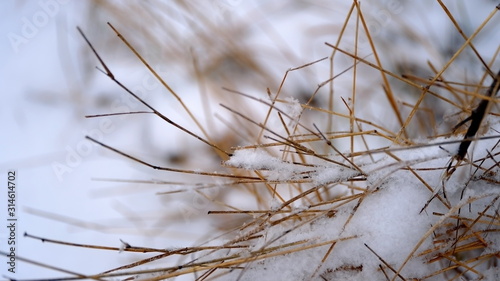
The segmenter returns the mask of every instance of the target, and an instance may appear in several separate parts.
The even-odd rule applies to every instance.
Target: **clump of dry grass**
[[[223,163],[221,167],[201,171],[194,168],[156,165],[96,138],[88,139],[133,161],[157,170],[184,174],[188,177],[204,176],[198,184],[191,183],[162,192],[160,196],[174,196],[179,193],[194,192],[211,203],[208,215],[220,221],[220,231],[209,233],[210,239],[196,246],[167,250],[123,243],[123,248],[69,244],[106,250],[155,254],[98,274],[74,277],[102,280],[117,277],[123,280],[163,280],[180,276],[195,276],[196,280],[242,280],[263,272],[263,268],[286,264],[291,272],[297,266],[302,273],[298,280],[337,280],[343,277],[361,279],[369,277],[380,280],[486,279],[484,272],[498,266],[499,197],[498,186],[498,124],[496,111],[499,76],[495,71],[499,47],[485,59],[473,42],[487,28],[499,8],[491,6],[491,12],[472,33],[466,34],[442,2],[437,1],[462,41],[443,62],[427,61],[426,78],[411,72],[400,73],[397,66],[388,66],[383,57],[389,56],[369,28],[369,13],[355,0],[348,9],[336,41],[327,40],[330,56],[289,68],[277,84],[271,77],[275,76],[239,46],[230,43],[220,55],[216,39],[204,36],[216,30],[198,7],[180,3],[179,9],[193,14],[208,30],[197,39],[215,53],[209,62],[195,61],[192,75],[199,84],[228,82],[224,68],[238,69],[237,73],[253,73],[251,77],[269,86],[263,95],[258,96],[239,89],[239,83],[227,84],[223,91],[217,90],[214,98],[223,100],[221,107],[231,114],[220,118],[227,127],[221,137],[212,133],[215,125],[204,126],[199,116],[143,56],[133,37],[121,31],[141,27],[145,32],[141,39],[155,47],[158,32],[172,32],[176,30],[142,27],[140,22],[130,21],[124,29],[108,24],[128,48],[177,100],[194,125],[193,129],[178,123],[132,91],[113,73],[113,68],[93,45],[92,34],[80,31],[98,59],[99,69],[129,95],[145,106],[143,111],[96,114],[89,117],[141,114],[153,115],[202,143]],[[353,227],[370,222],[369,206],[379,198],[390,195],[394,206],[407,206],[414,209],[398,210],[385,206],[389,218],[397,212],[409,212],[408,218],[426,219],[415,223],[413,235],[406,233],[410,250],[390,258],[389,253],[400,251],[372,243],[393,237],[391,233],[377,236],[371,241]],[[292,99],[288,83],[298,74],[306,76],[325,68],[329,72],[319,84]],[[484,72],[464,80],[456,75],[458,63],[467,50]],[[368,262],[350,261],[342,253],[351,250],[357,254],[359,244],[373,259]],[[180,46],[171,49],[170,58],[196,54]],[[215,33],[222,38],[237,36],[237,27]],[[486,143],[484,151],[472,153],[471,145],[480,139]],[[243,201],[251,202],[254,207],[248,210]],[[398,221],[393,221],[388,226],[398,229]],[[214,90],[208,87],[203,90],[207,96]],[[213,197],[210,190],[223,190]],[[302,259],[311,259],[304,268]],[[105,1],[97,7],[107,9]],[[429,200],[419,201],[421,195]],[[406,180],[401,182],[394,174]],[[415,198],[402,196],[412,194]]]

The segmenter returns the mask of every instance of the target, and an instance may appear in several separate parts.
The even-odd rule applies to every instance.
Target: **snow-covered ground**
[[[492,79],[469,46],[444,73],[442,87],[431,87],[431,91],[454,102],[427,96],[399,144],[393,144],[401,125],[385,93],[381,72],[355,60],[336,51],[333,74],[345,73],[320,87],[332,74],[329,59],[296,69],[292,69],[332,55],[332,46],[340,39],[340,48],[374,64],[378,55],[385,69],[398,74],[411,74],[425,80],[411,80],[420,85],[440,71],[465,42],[437,1],[364,1],[361,5],[377,54],[373,50],[354,11],[344,34],[341,29],[353,4],[349,1],[259,2],[218,0],[200,4],[193,1],[175,5],[163,2],[75,1],[42,0],[1,2],[1,55],[0,80],[2,86],[0,156],[1,185],[7,186],[7,170],[16,170],[16,273],[8,272],[9,265],[2,261],[1,276],[18,279],[59,277],[67,274],[27,262],[23,258],[82,274],[95,274],[155,255],[81,248],[45,243],[22,234],[82,244],[123,247],[121,240],[134,246],[175,249],[204,245],[225,245],[222,249],[172,257],[144,265],[143,270],[182,265],[189,271],[189,261],[208,261],[226,257],[230,270],[218,269],[210,276],[228,280],[374,280],[396,279],[394,270],[404,278],[450,279],[470,265],[462,278],[497,280],[499,243],[498,115],[488,115],[477,135],[490,138],[473,143],[467,156],[476,166],[465,163],[446,179],[446,169],[467,127],[452,136],[446,134],[477,104],[468,93],[484,94]],[[495,74],[500,67],[496,52],[500,45],[500,14],[494,14],[496,2],[483,0],[444,2],[467,36],[471,36],[490,15],[490,19],[474,39],[474,47]],[[171,120],[228,151],[238,148],[232,157],[218,157],[205,144],[148,113],[85,119],[85,115],[146,110],[143,106],[95,68],[101,66],[75,28],[80,26],[119,80]],[[204,177],[154,170],[101,147],[85,139],[87,135],[153,164],[181,169],[236,174],[264,179],[269,183],[235,184],[230,178]],[[193,113],[192,118],[173,95],[158,82],[106,24],[109,20],[144,56]],[[406,118],[421,94],[421,90],[387,76],[402,116]],[[0,190],[0,217],[7,226],[8,190]],[[264,213],[209,215],[207,211],[259,210]],[[0,231],[0,251],[9,253],[9,231]],[[459,238],[462,243],[474,243],[452,255],[439,255],[457,246],[452,242]],[[267,131],[220,106],[219,102],[267,127]],[[461,265],[444,275],[428,276],[455,263]],[[317,154],[284,141],[289,136]],[[351,139],[348,132],[368,132],[364,140],[358,137]],[[224,90],[222,86],[257,98],[255,100]],[[350,124],[348,105],[359,120]],[[266,116],[273,98],[278,99],[267,121]],[[422,212],[434,191],[440,194]],[[498,113],[498,106],[492,100],[491,112]],[[247,147],[263,143],[268,145],[256,149]],[[333,144],[329,147],[322,137],[330,138]],[[167,195],[163,191],[185,191]],[[330,85],[334,95],[330,105]],[[196,279],[188,274],[186,280]],[[318,90],[313,100],[307,101]]]

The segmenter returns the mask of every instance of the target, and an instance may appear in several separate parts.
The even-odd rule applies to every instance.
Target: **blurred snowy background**
[[[140,110],[140,106],[94,67],[99,64],[75,29],[80,26],[120,81],[139,93],[170,118],[193,130],[197,129],[172,95],[160,85],[105,23],[110,21],[144,55],[210,131],[229,147],[239,143],[213,117],[217,112],[223,120],[225,115],[216,105],[220,101],[237,104],[239,100],[222,93],[222,86],[265,97],[265,87],[276,90],[286,70],[330,55],[332,50],[323,44],[336,41],[350,5],[349,1],[274,1],[270,3],[255,1],[213,0],[200,5],[191,1],[166,2],[158,1],[78,1],[41,0],[37,1],[1,1],[0,8],[2,23],[0,30],[0,82],[2,87],[0,109],[0,185],[5,186],[7,169],[17,169],[18,256],[80,273],[96,273],[130,262],[129,255],[49,244],[23,237],[24,232],[42,237],[86,244],[120,246],[119,238],[133,245],[165,248],[193,245],[218,224],[207,219],[191,222],[207,210],[189,208],[192,194],[181,197],[175,202],[165,200],[154,194],[167,189],[160,185],[103,181],[99,179],[183,181],[178,174],[153,171],[84,140],[85,135],[95,136],[109,144],[160,165],[204,170],[221,161],[210,156],[203,144],[150,116],[135,115],[123,117],[86,119],[84,115]],[[436,1],[388,1],[363,1],[377,42],[382,47],[384,63],[394,71],[407,72],[426,77],[426,61],[445,61],[463,42]],[[482,1],[446,1],[467,35],[473,32],[498,2]],[[302,101],[328,76],[327,64],[289,76],[284,91]],[[482,32],[488,36],[477,36],[476,47],[488,62],[499,44],[499,16]],[[57,272],[18,261],[16,274],[7,273],[5,262],[1,262],[0,274],[18,279],[60,276]],[[468,73],[460,73],[473,80],[478,78],[482,68],[471,54]],[[6,224],[6,190],[0,190],[0,216]],[[0,234],[0,250],[7,251],[7,233],[3,225]],[[349,66],[351,60],[339,61],[339,71]],[[373,86],[368,80],[359,87],[368,89]],[[445,109],[435,108],[435,114],[445,114]],[[373,101],[365,101],[367,109],[373,107]],[[207,96],[211,99],[211,107],[206,107]],[[189,215],[182,217],[186,209]]]

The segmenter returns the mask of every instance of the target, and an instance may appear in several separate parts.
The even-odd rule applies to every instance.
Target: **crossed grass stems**
[[[428,263],[441,262],[442,268],[425,278],[443,274],[450,280],[456,280],[470,271],[481,278],[482,273],[474,268],[484,263],[500,257],[498,252],[478,256],[475,250],[488,248],[488,242],[483,238],[489,233],[497,233],[500,216],[497,205],[499,195],[493,194],[469,198],[453,205],[446,196],[445,184],[458,167],[468,165],[474,171],[468,181],[479,180],[500,184],[490,175],[496,172],[499,140],[488,152],[488,156],[478,159],[467,158],[468,148],[473,141],[500,136],[481,137],[476,136],[487,114],[498,116],[489,110],[497,101],[495,97],[499,89],[500,73],[495,74],[489,69],[493,62],[486,63],[471,42],[498,10],[498,5],[471,36],[467,37],[442,2],[438,1],[465,42],[440,71],[429,63],[436,75],[430,80],[408,75],[401,76],[387,70],[383,67],[358,2],[354,1],[345,22],[336,44],[325,43],[332,48],[331,56],[287,70],[275,95],[268,89],[269,100],[264,100],[230,89],[224,89],[229,93],[259,102],[269,108],[264,121],[260,122],[229,106],[221,105],[240,119],[258,128],[257,144],[234,149],[279,148],[291,164],[315,168],[310,159],[341,166],[356,172],[352,177],[340,181],[309,187],[312,182],[310,171],[288,180],[267,180],[265,171],[247,171],[230,167],[232,173],[205,172],[157,166],[90,137],[86,138],[129,159],[158,170],[222,178],[227,180],[223,185],[231,186],[238,185],[246,188],[259,203],[265,200],[262,187],[281,204],[278,208],[255,210],[241,210],[236,206],[219,203],[228,210],[208,212],[213,215],[246,214],[253,217],[244,224],[219,235],[201,246],[168,250],[133,246],[123,241],[123,248],[79,244],[53,240],[25,234],[28,237],[52,243],[105,250],[145,253],[157,253],[154,256],[95,275],[85,275],[46,265],[42,265],[75,276],[56,280],[72,280],[85,279],[104,280],[109,277],[121,277],[133,281],[133,276],[150,273],[155,275],[145,280],[160,280],[187,274],[196,274],[198,280],[214,279],[230,270],[239,270],[243,274],[247,265],[265,259],[323,246],[330,246],[322,259],[324,263],[337,244],[357,236],[348,236],[318,243],[307,239],[277,246],[275,242],[292,232],[319,219],[335,216],[338,208],[347,204],[356,204],[343,227],[348,225],[365,198],[378,191],[378,186],[370,186],[365,183],[367,175],[356,159],[362,157],[372,157],[376,154],[385,154],[394,159],[396,163],[416,177],[429,192],[429,202],[435,198],[447,209],[447,213],[432,213],[440,218],[423,236],[402,264],[397,266],[389,264],[368,245],[364,245],[380,260],[379,269],[387,280],[411,280],[400,273],[411,257],[428,256]],[[354,104],[356,98],[357,70],[358,63],[368,65],[380,73],[387,99],[402,129],[397,133],[373,122],[356,117],[355,109],[342,99],[350,114],[345,114],[334,111],[332,105],[327,109],[312,106],[313,100],[321,88],[329,87],[330,99],[333,100],[333,80],[348,71],[354,72],[352,100]],[[294,118],[278,108],[278,104],[287,103],[279,96],[289,73],[303,69],[326,60],[330,61],[330,79],[320,83],[307,102],[301,105],[303,109],[327,115],[330,123],[333,118],[344,118],[349,121],[350,130],[346,132],[323,132],[316,125],[306,126],[300,122],[302,114],[290,128],[286,121]],[[465,134],[462,140],[428,144],[417,144],[408,138],[406,130],[426,95],[432,95],[454,106],[469,116],[458,123],[450,134],[456,133]],[[131,91],[117,79],[80,28],[78,29],[100,63],[100,70],[128,94],[144,105],[149,111],[113,113],[86,116],[90,118],[116,115],[153,114],[175,127],[206,144],[224,161],[233,155],[217,145],[182,100],[114,26],[108,23],[111,28],[124,43],[178,101],[201,132],[199,135],[174,122]],[[442,171],[442,186],[433,187],[419,175],[420,168],[412,168],[413,163],[400,159],[395,155],[396,151],[459,143],[458,152],[450,152],[450,160],[447,166],[432,168]],[[442,75],[465,48],[471,48],[486,70],[480,82],[474,86],[445,80]],[[375,62],[346,51],[339,47],[350,17],[356,17],[356,35],[359,29],[365,31]],[[389,84],[389,76],[420,90],[421,94],[405,120]],[[136,267],[169,257],[192,255],[200,255],[182,264],[145,270],[135,270]],[[278,225],[284,226],[287,230],[258,249],[250,250],[245,254],[237,250],[248,249],[252,242],[262,237],[265,230]],[[486,197],[491,202],[473,219],[461,215],[462,208]],[[338,52],[353,58],[353,66],[334,75],[334,57]],[[376,149],[369,148],[366,136],[377,137],[387,140],[400,148],[385,147]],[[164,193],[169,194],[193,190],[211,200],[203,191],[216,185],[201,183],[193,186]],[[337,185],[344,185],[353,191],[349,194],[329,199],[328,190]],[[277,115],[282,124],[285,135],[268,126],[268,121],[273,114]],[[321,143],[343,160],[323,154],[312,148],[308,144]],[[334,146],[334,141],[349,139],[351,153],[342,153]],[[286,185],[297,194],[288,199],[278,191],[278,185]],[[431,87],[444,89],[453,95],[460,104],[433,91]],[[235,237],[222,245],[207,246],[212,240],[230,236]],[[354,138],[359,138],[367,148],[363,151],[354,151]],[[434,240],[435,247],[427,249],[419,249],[423,242],[430,237]],[[362,267],[354,265],[329,270],[344,271],[362,271]],[[311,278],[323,278],[319,263]],[[300,202],[308,208],[297,210],[292,207],[295,202]],[[489,87],[481,86],[488,76],[493,80]],[[471,125],[465,131],[458,131],[469,120]],[[468,109],[476,100],[480,100],[472,111]],[[222,257],[217,254],[224,251],[231,253]],[[465,87],[474,87],[476,91],[465,91]],[[363,130],[362,126],[374,128],[370,130]],[[494,164],[487,167],[482,165],[489,162]],[[357,50],[358,37],[353,50]],[[500,52],[499,46],[493,58]],[[20,258],[27,262],[36,262]]]

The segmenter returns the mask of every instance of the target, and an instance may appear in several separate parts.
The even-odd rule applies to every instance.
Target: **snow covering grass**
[[[194,226],[200,220],[214,222],[219,228],[199,231],[209,237],[184,248],[166,249],[160,246],[122,244],[116,252],[154,252],[155,258],[133,256],[131,263],[91,277],[103,279],[118,277],[127,280],[165,280],[181,276],[198,280],[498,280],[500,249],[500,184],[499,158],[500,120],[498,113],[498,40],[496,7],[489,1],[487,12],[476,17],[466,33],[453,24],[455,10],[447,14],[443,2],[428,1],[430,17],[438,16],[440,24],[430,31],[414,23],[418,3],[363,3],[343,1],[342,9],[330,8],[343,15],[332,23],[326,15],[323,20],[335,27],[336,33],[317,28],[329,35],[319,57],[296,60],[292,53],[286,54],[288,71],[278,73],[272,61],[261,61],[233,45],[227,53],[211,61],[196,48],[189,54],[194,56],[192,83],[199,83],[202,102],[190,110],[180,110],[189,122],[168,119],[168,113],[152,113],[192,139],[201,140],[202,146],[190,146],[188,160],[174,157],[163,166],[151,163],[100,140],[92,139],[97,143],[120,154],[129,160],[158,170],[174,172],[186,179],[196,178],[199,182],[163,183],[172,186],[160,196],[189,195],[165,201],[165,212],[172,212]],[[249,14],[242,13],[246,21],[223,29],[203,30],[196,21],[190,22],[204,37],[204,44],[214,57],[220,42],[212,40],[213,32],[225,39],[242,34],[241,30],[260,11],[256,5],[248,8]],[[474,120],[482,119],[466,154],[461,155],[459,147],[472,126],[454,127],[469,116]],[[451,33],[456,37],[453,46],[433,46],[437,38]],[[217,90],[209,94],[212,85],[232,80],[234,90]],[[121,77],[111,75],[114,66],[103,58],[110,71],[96,59],[95,63],[111,78],[121,81]],[[483,120],[476,108],[484,100],[490,100]],[[493,47],[478,49],[484,37],[496,42]],[[187,6],[182,12],[203,16],[198,7]],[[194,98],[180,95],[169,89],[181,104]],[[133,42],[141,41],[128,33],[124,35],[118,27],[116,33]],[[172,203],[186,199],[188,206],[174,210]],[[399,46],[387,46],[395,37],[402,41]],[[174,134],[167,130],[161,144]],[[255,32],[247,31],[246,38],[255,39]],[[269,26],[265,34],[279,35]],[[465,75],[466,67],[474,64],[474,68]],[[134,97],[146,106],[154,104]],[[488,91],[493,91],[491,98],[483,98]],[[234,75],[235,79],[226,80],[227,73]],[[408,48],[406,44],[414,45],[418,52]],[[169,151],[175,151],[173,144],[167,144]],[[146,32],[162,32],[151,27]],[[275,11],[283,8],[269,4]],[[255,78],[255,86],[246,77]],[[442,22],[451,23],[446,30]],[[86,33],[92,43],[92,34]],[[220,121],[222,129],[214,121]]]
[[[465,166],[460,168],[461,179],[452,178],[443,184],[447,186],[446,199],[452,204],[447,207],[444,203],[433,202],[423,210],[432,194],[426,185],[437,191],[443,183],[443,173],[450,157],[443,149],[436,145],[418,149],[405,149],[371,164],[362,165],[362,169],[366,175],[367,189],[362,193],[346,194],[335,199],[291,208],[290,213],[303,219],[274,226],[272,223],[262,230],[263,236],[249,248],[254,257],[246,268],[230,274],[227,280],[235,280],[237,275],[242,280],[314,280],[320,278],[327,280],[384,280],[386,275],[408,280],[442,280],[443,276],[438,274],[444,268],[451,268],[453,256],[463,260],[476,259],[475,246],[481,247],[485,258],[491,256],[490,262],[496,259],[488,254],[497,253],[498,246],[493,241],[483,248],[477,244],[480,240],[499,236],[493,225],[498,209],[498,183],[485,181],[489,176]],[[288,175],[298,174],[290,165],[259,151],[238,152],[226,163],[237,167],[251,169],[264,169]],[[332,165],[318,173],[310,173],[312,182],[327,186],[346,181],[357,176],[341,167]],[[486,152],[494,150],[499,141],[486,141],[476,148],[475,156],[487,160]],[[285,245],[278,256],[260,260],[258,253],[280,245]],[[491,127],[489,135],[498,137],[499,123]],[[492,280],[499,274],[497,269],[491,271],[486,279]],[[493,208],[491,219],[484,217],[485,211]],[[488,266],[476,266],[482,273]],[[468,221],[460,226],[460,220]],[[457,220],[457,211],[462,210]]]

